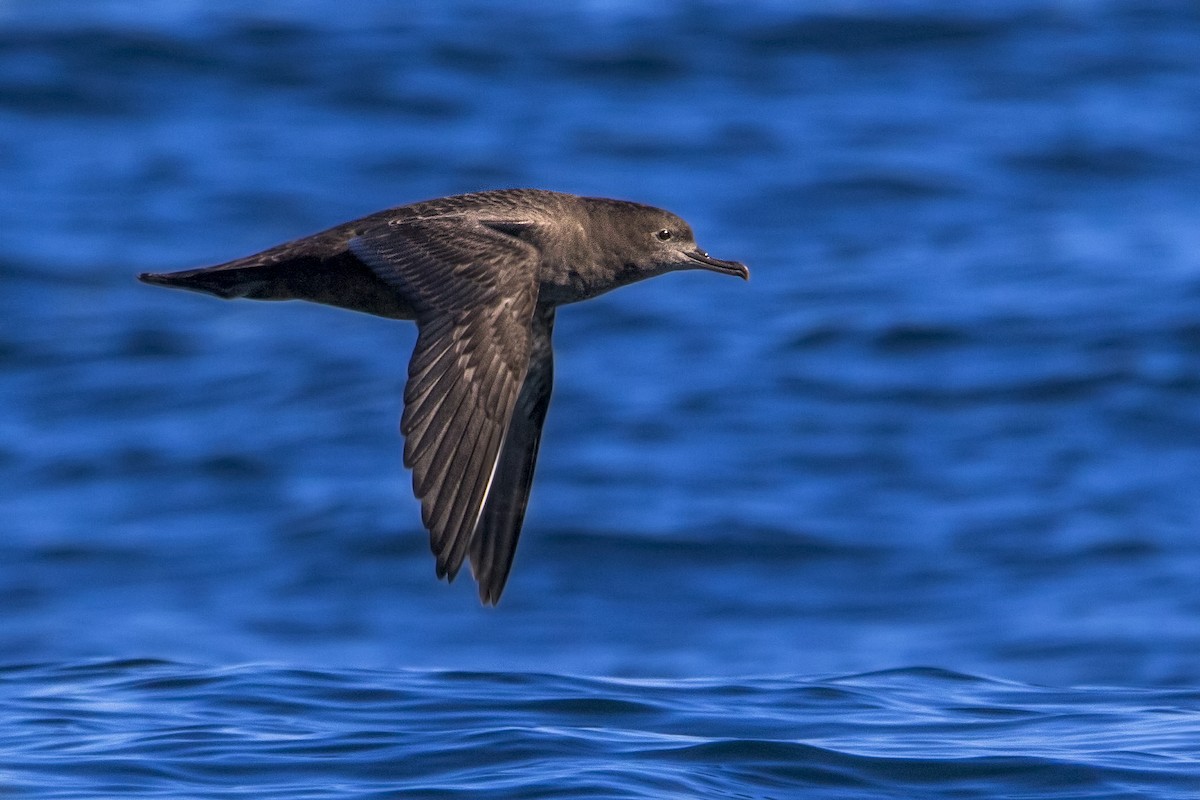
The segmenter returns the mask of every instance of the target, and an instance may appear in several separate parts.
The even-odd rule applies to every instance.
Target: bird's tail
[[[165,273],[143,273],[138,276],[139,280],[147,284],[202,292],[226,299],[245,297],[259,299],[277,299],[270,296],[270,288],[276,281],[279,264],[252,257],[204,268]]]

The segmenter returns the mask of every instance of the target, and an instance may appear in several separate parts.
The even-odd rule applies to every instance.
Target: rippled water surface
[[[1179,711],[1200,702],[1197,690],[1047,689],[930,669],[911,669],[826,679],[742,678],[735,681],[589,678],[535,673],[375,671],[247,666],[216,669],[153,661],[112,661],[53,666],[15,666],[3,671],[10,723],[0,738],[7,757],[6,789],[45,797],[150,796],[245,796],[290,798],[440,796],[623,798],[700,797],[1195,797],[1196,781],[1184,766],[1200,756],[1200,716]]]
[[[0,789],[18,796],[539,797],[1197,797],[1200,785],[1200,167],[1200,14],[1187,2],[624,3],[207,3],[0,1],[0,715]],[[395,432],[413,326],[314,306],[223,301],[137,285],[134,274],[222,261],[388,206],[453,192],[529,185],[655,203],[687,217],[705,250],[752,266],[749,285],[694,272],[663,277],[560,312],[555,334],[557,382],[521,549],[501,607],[481,609],[469,580],[438,584]]]

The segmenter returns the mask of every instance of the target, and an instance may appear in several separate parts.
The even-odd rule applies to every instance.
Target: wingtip
[[[439,556],[436,561],[435,570],[436,575],[439,580],[446,580],[447,583],[452,584],[457,576],[457,570],[451,569]]]
[[[491,587],[481,583],[479,587],[479,596],[481,603],[484,607],[488,607],[493,608],[497,607],[500,601],[500,592],[495,590]]]
[[[478,594],[482,606],[494,608],[499,604],[504,586],[504,581],[495,586],[495,581],[485,579],[478,582]],[[443,563],[442,559],[438,558],[435,567],[435,571],[438,579],[445,580],[449,585],[454,582],[460,570],[451,568],[449,564]]]
[[[488,571],[482,574],[476,573],[475,577],[478,584],[478,591],[480,600],[483,605],[494,607],[498,605],[507,582],[507,574],[499,576]]]

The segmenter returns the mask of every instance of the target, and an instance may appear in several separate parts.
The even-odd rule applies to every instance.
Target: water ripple
[[[116,790],[147,796],[234,796],[331,798],[375,792],[414,797],[479,791],[495,797],[553,796],[657,798],[671,792],[737,796],[877,797],[993,797],[1038,790],[1043,797],[1110,798],[1123,791],[1148,791],[1161,798],[1191,797],[1200,739],[1200,691],[1042,688],[934,669],[908,669],[812,680],[782,677],[738,680],[622,680],[543,674],[298,669],[263,665],[211,668],[149,659],[15,666],[1,669],[5,783],[28,797],[82,798]]]

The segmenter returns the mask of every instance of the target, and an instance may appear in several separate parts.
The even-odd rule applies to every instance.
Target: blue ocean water
[[[628,3],[240,3],[0,1],[0,366],[0,792],[23,797],[919,797],[1192,798],[1200,793],[1200,15],[1185,2]],[[751,265],[749,285],[697,272],[667,276],[561,311],[555,331],[557,382],[521,548],[501,606],[480,608],[469,580],[437,583],[395,430],[413,327],[318,306],[221,301],[137,285],[134,274],[223,261],[385,207],[445,194],[505,186],[533,186],[661,204],[690,220],[704,249]]]
[[[499,797],[646,798],[679,797],[1071,797],[1195,798],[1197,776],[1187,768],[1200,753],[1200,720],[1182,710],[1200,703],[1198,690],[1038,688],[932,669],[913,669],[829,678],[625,679],[522,673],[332,670],[258,665],[214,668],[145,660],[11,667],[0,671],[7,689],[20,691],[0,738],[6,757],[5,790],[13,796],[52,797]]]

